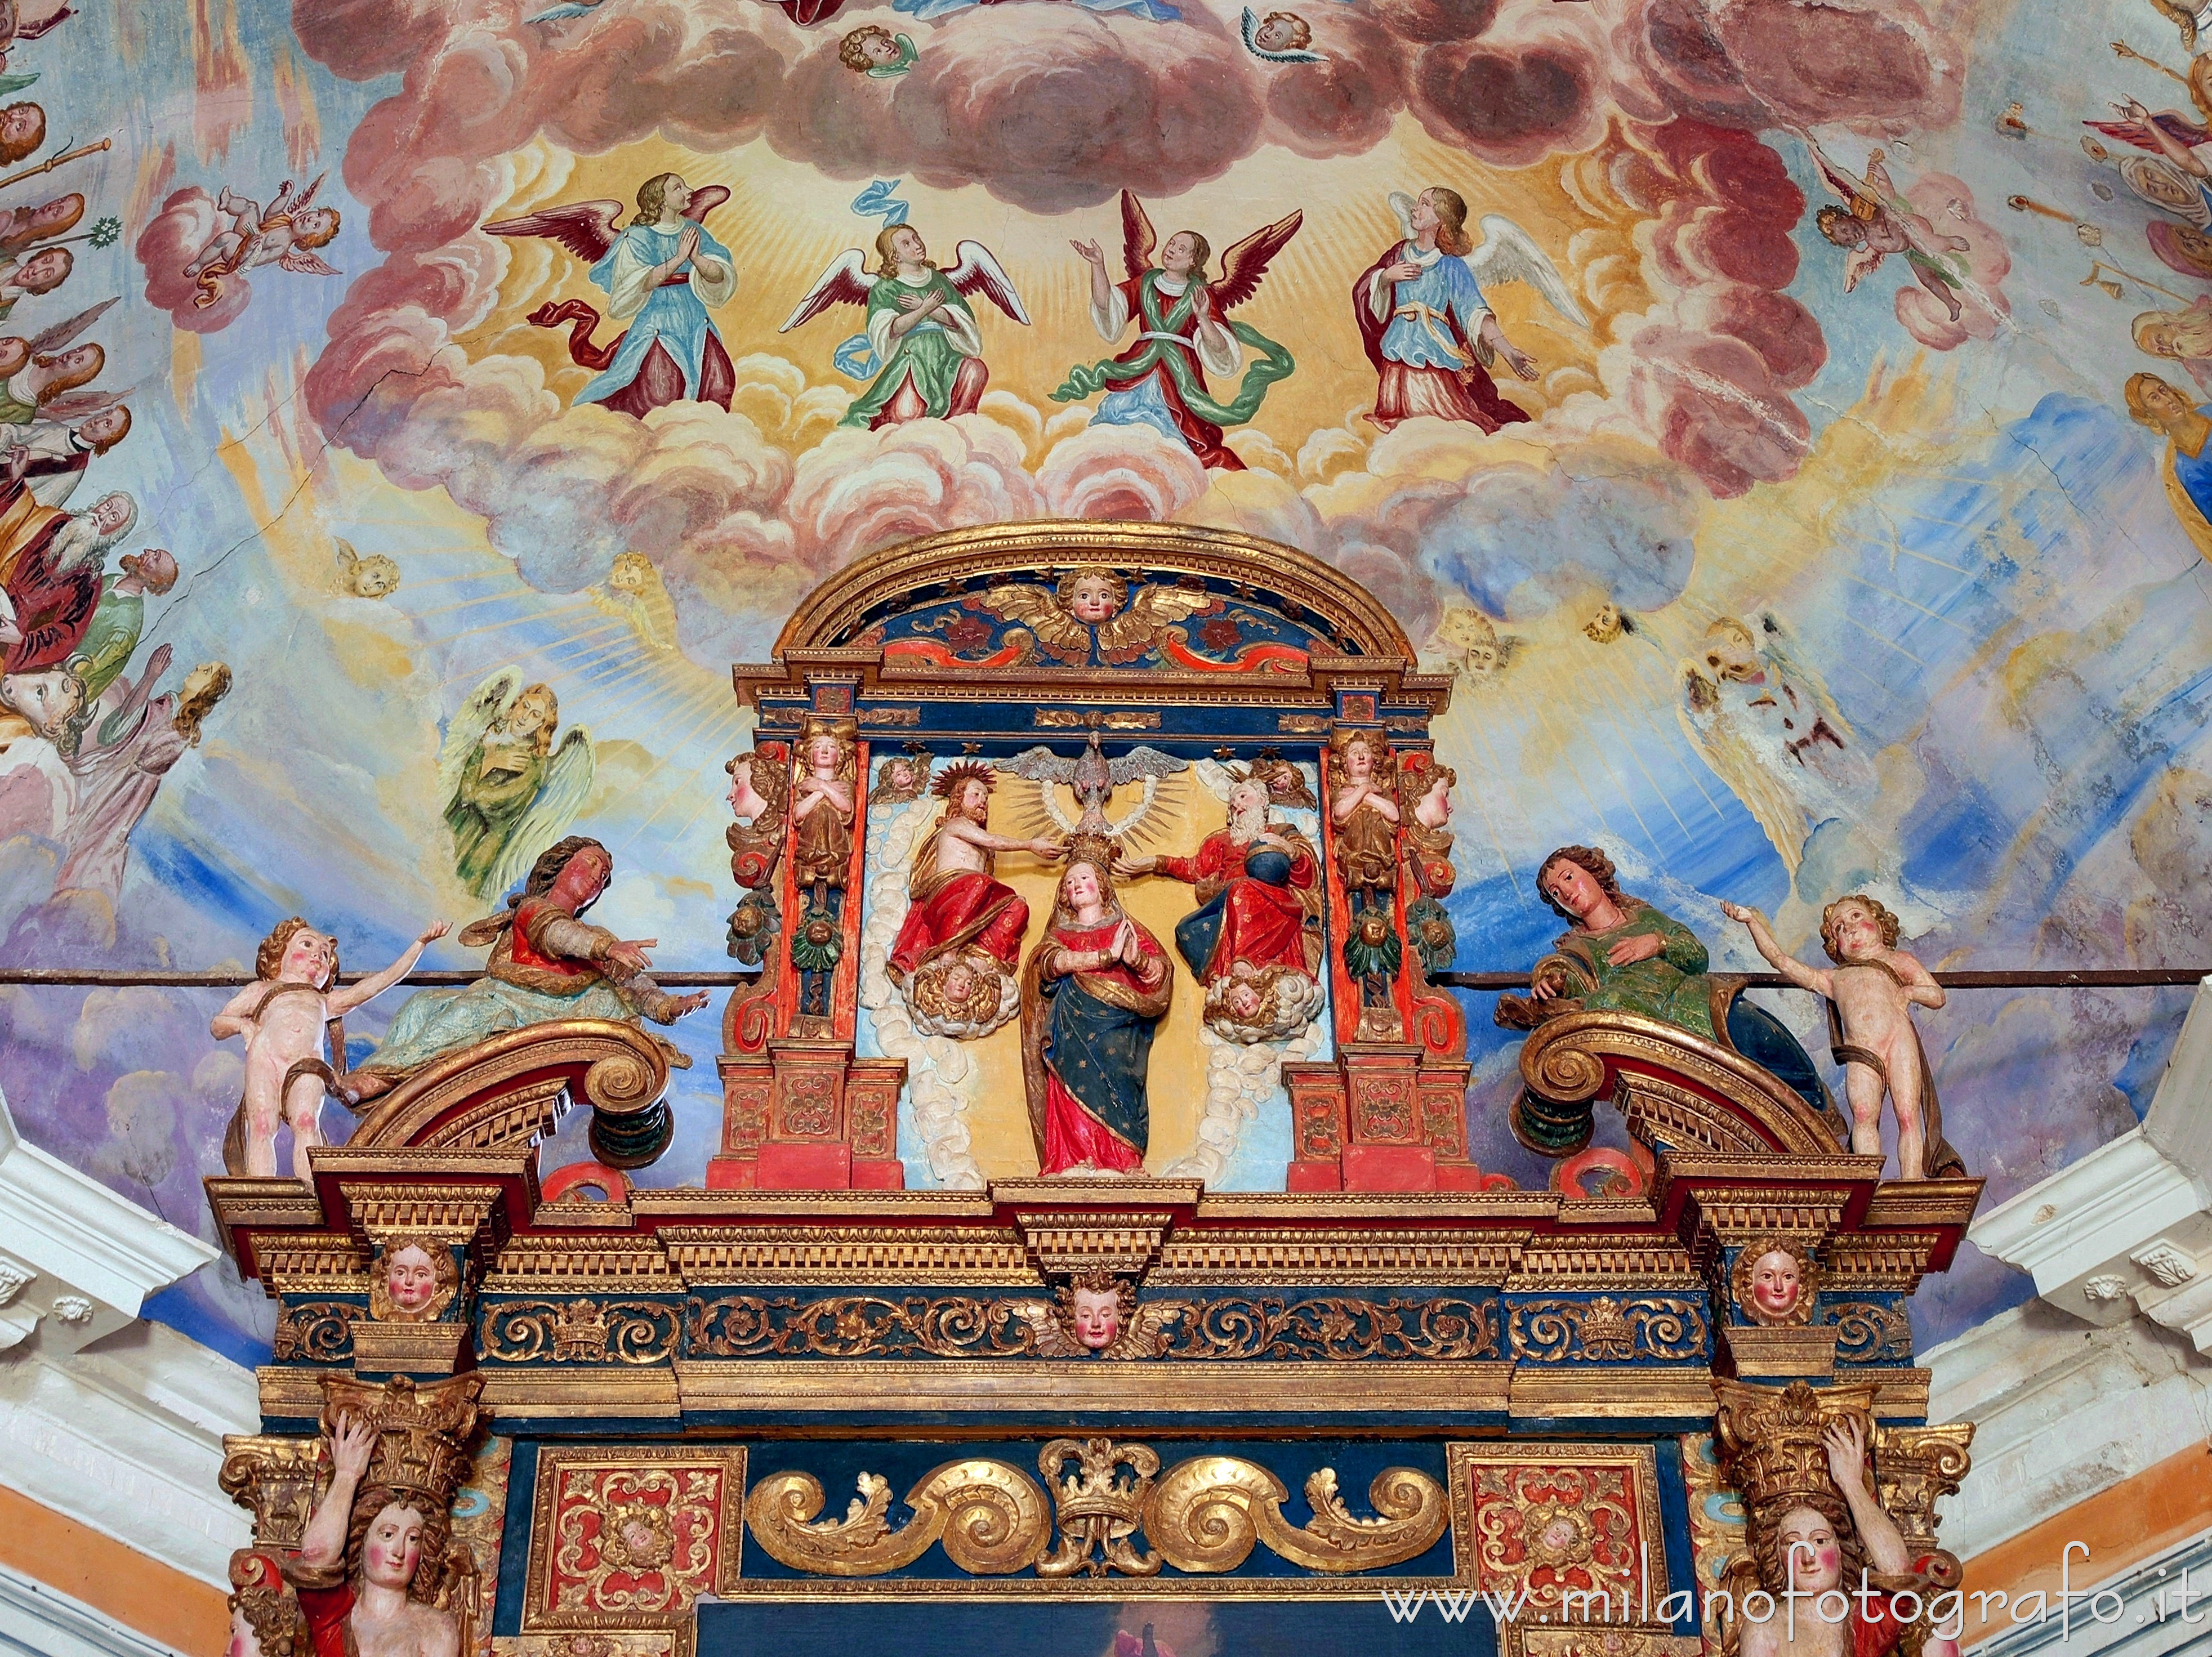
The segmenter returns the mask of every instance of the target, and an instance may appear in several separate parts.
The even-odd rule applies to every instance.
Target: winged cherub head
[[[1081,1345],[1095,1353],[1111,1346],[1134,1316],[1137,1297],[1133,1281],[1102,1272],[1078,1275],[1059,1289],[1057,1311],[1061,1321]]]
[[[1111,620],[1127,603],[1128,585],[1111,568],[1085,565],[1068,571],[1055,586],[1054,598],[1061,609],[1085,625],[1095,626]],[[1200,240],[1200,258],[1204,258],[1205,244]]]
[[[295,215],[292,226],[294,247],[313,250],[325,246],[335,238],[340,229],[340,215],[337,209],[323,206],[308,209]]]
[[[1304,50],[1311,45],[1312,31],[1306,21],[1296,14],[1285,11],[1271,11],[1264,17],[1255,33],[1255,42],[1265,50],[1277,52]]]
[[[896,39],[886,29],[870,24],[850,32],[841,39],[839,50],[840,61],[848,68],[865,74],[872,66],[885,66],[897,62],[901,52]]]

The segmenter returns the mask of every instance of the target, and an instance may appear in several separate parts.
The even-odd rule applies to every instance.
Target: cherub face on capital
[[[404,1591],[411,1585],[420,1562],[424,1520],[420,1511],[413,1506],[395,1502],[386,1505],[374,1518],[363,1536],[362,1567],[364,1578],[372,1586]]]
[[[385,1264],[386,1287],[393,1311],[405,1318],[422,1314],[438,1293],[438,1276],[434,1261],[424,1247],[410,1243],[388,1253]]]
[[[1787,1318],[1796,1308],[1802,1287],[1801,1269],[1796,1258],[1784,1249],[1771,1249],[1759,1256],[1753,1265],[1749,1287],[1755,1311],[1774,1320]]]
[[[1118,1290],[1078,1288],[1073,1291],[1071,1320],[1075,1338],[1085,1347],[1095,1351],[1110,1345],[1120,1333],[1120,1295]]]

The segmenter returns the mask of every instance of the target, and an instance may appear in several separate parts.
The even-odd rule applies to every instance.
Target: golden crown
[[[1828,1387],[1817,1390],[1801,1380],[1779,1389],[1716,1379],[1712,1383],[1717,1395],[1717,1447],[1724,1476],[1752,1510],[1820,1494],[1832,1500],[1840,1496],[1828,1468],[1825,1436],[1832,1423],[1853,1415],[1869,1426],[1875,1387],[1871,1385]]]
[[[366,1478],[367,1484],[422,1495],[439,1511],[448,1510],[470,1466],[471,1437],[483,1411],[478,1401],[483,1377],[471,1373],[419,1388],[408,1376],[395,1377],[376,1387],[343,1376],[325,1376],[322,1382],[325,1400],[320,1424],[325,1435],[333,1435],[340,1414],[369,1423],[378,1434]]]

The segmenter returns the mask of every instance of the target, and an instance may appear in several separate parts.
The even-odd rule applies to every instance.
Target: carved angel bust
[[[1138,659],[1156,648],[1161,634],[1173,624],[1218,608],[1220,601],[1203,591],[1181,586],[1143,585],[1133,589],[1118,572],[1104,566],[1079,566],[1065,573],[1053,587],[1012,583],[992,587],[982,596],[981,608],[1002,620],[1018,623],[1033,636],[1036,651],[1055,662],[1071,666],[1123,665]]]
[[[1741,1249],[1732,1274],[1731,1292],[1739,1312],[1760,1326],[1796,1326],[1809,1322],[1820,1270],[1804,1241],[1778,1236],[1758,1239]]]
[[[376,1261],[370,1290],[370,1317],[380,1322],[430,1322],[438,1320],[457,1296],[459,1277],[450,1249],[438,1243],[398,1239],[384,1246]]]
[[[1088,1356],[1112,1359],[1158,1357],[1166,1350],[1170,1326],[1186,1308],[1182,1301],[1139,1303],[1135,1279],[1096,1271],[1075,1276],[1057,1287],[1054,1302],[1018,1302],[1015,1310],[1030,1327],[1038,1355],[1049,1357]]]

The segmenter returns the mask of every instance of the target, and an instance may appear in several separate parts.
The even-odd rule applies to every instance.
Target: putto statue
[[[1729,903],[1721,906],[1729,918],[1746,926],[1763,958],[1791,981],[1826,998],[1834,1058],[1844,1067],[1854,1153],[1881,1156],[1881,1104],[1887,1091],[1897,1117],[1899,1178],[1908,1181],[1964,1174],[1961,1160],[1942,1137],[1940,1109],[1926,1057],[1910,1013],[1913,1005],[1941,1009],[1946,992],[1916,957],[1896,948],[1901,929],[1897,917],[1875,898],[1856,893],[1830,903],[1823,910],[1820,937],[1833,968],[1810,967],[1784,950],[1760,910]]]
[[[460,990],[421,990],[401,1006],[384,1041],[346,1083],[356,1100],[376,1097],[431,1062],[505,1031],[559,1019],[599,1019],[667,1024],[707,1004],[705,991],[677,997],[661,990],[650,976],[647,950],[657,940],[626,940],[580,918],[604,892],[613,871],[611,857],[596,839],[572,835],[538,856],[520,894],[505,913],[473,922],[459,934],[464,945],[492,948],[485,976]],[[662,1042],[672,1066],[689,1067],[689,1057]]]
[[[330,1060],[345,1065],[343,1017],[399,982],[412,969],[426,945],[447,932],[447,922],[434,921],[388,968],[351,986],[338,987],[337,941],[296,916],[278,923],[256,951],[256,981],[242,989],[211,1021],[210,1032],[217,1041],[240,1035],[247,1041],[243,1092],[223,1143],[224,1166],[229,1174],[274,1177],[276,1138],[280,1123],[291,1128],[293,1175],[304,1182],[312,1177],[308,1151],[323,1142],[319,1114],[325,1089],[339,1090],[343,1085]]]

